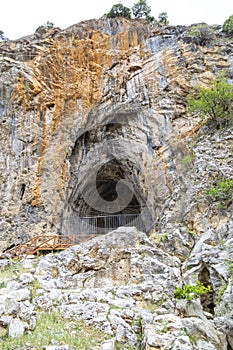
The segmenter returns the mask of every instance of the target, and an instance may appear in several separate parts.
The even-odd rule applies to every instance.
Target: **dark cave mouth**
[[[145,135],[144,124],[141,128],[141,122],[135,113],[111,115],[107,124],[97,126],[83,133],[76,141],[69,160],[70,164],[70,177],[63,215],[63,220],[70,223],[65,231],[70,231],[75,234],[80,232],[85,233],[92,233],[101,232],[106,233],[113,228],[115,229],[121,226],[134,226],[147,233],[151,228],[152,224],[153,211],[148,208],[148,204],[149,200],[152,208],[151,194],[149,194],[148,173],[144,174],[142,160],[147,149],[147,138]],[[137,135],[136,141],[131,135]]]
[[[122,226],[134,226],[141,230],[146,231],[142,213],[146,204],[140,186],[138,174],[139,172],[135,165],[127,161],[123,164],[118,159],[112,159],[100,167],[97,173],[93,177],[90,173],[87,178],[84,187],[77,191],[76,199],[72,201],[72,210],[77,222],[77,230],[81,232],[90,233],[105,233]]]

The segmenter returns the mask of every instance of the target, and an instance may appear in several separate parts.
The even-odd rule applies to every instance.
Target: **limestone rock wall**
[[[186,41],[186,27],[169,27],[162,30],[140,21],[120,19],[103,19],[83,22],[62,31],[56,28],[42,34],[24,38],[14,42],[1,43],[0,80],[0,126],[1,130],[0,167],[1,189],[0,197],[1,219],[1,240],[25,239],[28,235],[65,232],[71,228],[62,223],[72,219],[77,211],[87,213],[82,196],[87,197],[96,174],[100,171],[108,178],[109,187],[102,187],[102,196],[112,191],[111,184],[120,179],[115,174],[117,169],[110,165],[108,176],[104,169],[109,162],[117,161],[122,174],[129,184],[139,206],[146,206],[151,215],[146,231],[159,224],[169,200],[181,185],[182,158],[190,154],[190,148],[186,140],[198,127],[199,119],[188,116],[185,111],[187,95],[192,87],[198,83],[204,84],[220,70],[225,69],[230,77],[232,70],[232,45],[230,41],[219,36],[215,43],[206,48]],[[90,205],[97,205],[94,199]]]

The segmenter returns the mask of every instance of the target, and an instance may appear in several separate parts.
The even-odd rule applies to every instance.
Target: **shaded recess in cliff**
[[[62,223],[62,231],[71,233],[82,232],[104,232],[110,229],[125,225],[138,227],[144,231],[149,231],[154,223],[153,207],[156,206],[154,194],[149,197],[150,181],[143,165],[152,160],[153,152],[151,145],[150,130],[142,114],[130,111],[107,116],[103,120],[99,119],[98,123],[79,136],[75,143],[69,160],[70,166],[70,175]]]

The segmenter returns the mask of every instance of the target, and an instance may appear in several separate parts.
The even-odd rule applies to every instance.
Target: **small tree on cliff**
[[[213,40],[215,36],[213,28],[206,24],[198,24],[200,25],[196,25],[191,28],[190,35],[194,40],[194,38],[196,39],[196,43],[201,46],[205,46],[211,43]]]
[[[138,2],[133,5],[132,10],[134,17],[137,19],[141,18],[150,19],[151,7],[147,4],[146,0],[139,0]]]
[[[110,11],[106,16],[109,18],[123,17],[127,18],[131,18],[131,10],[127,7],[123,6],[123,4],[119,3],[114,5],[113,6]]]
[[[232,15],[226,20],[225,21],[223,25],[223,31],[227,33],[228,34],[233,34],[233,15]]]
[[[168,17],[167,13],[165,12],[163,12],[159,14],[158,17],[159,23],[162,25],[167,25],[169,24]]]
[[[217,127],[218,129],[227,126],[233,122],[233,85],[228,83],[227,82],[223,72],[217,76],[215,80],[210,81],[207,87],[199,86],[192,92],[188,98],[188,104],[187,111],[191,113],[198,113],[202,117],[207,120],[208,123],[213,125]]]
[[[46,32],[47,30],[52,28],[54,27],[54,23],[49,21],[48,21],[43,25],[39,26],[36,30],[36,33]]]
[[[0,31],[0,40],[3,40],[4,38],[4,33],[1,29]]]

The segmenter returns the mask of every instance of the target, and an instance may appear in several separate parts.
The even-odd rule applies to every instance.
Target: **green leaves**
[[[197,39],[197,43],[202,46],[204,46],[211,43],[214,38],[214,30],[209,25],[205,24],[198,24],[200,25],[196,25],[191,28],[190,35],[191,37],[195,37]]]
[[[54,27],[54,23],[49,21],[48,20],[45,24],[40,26],[36,29],[36,33],[40,33],[48,30],[49,29],[53,28]]]
[[[233,15],[232,15],[226,20],[225,21],[223,25],[223,31],[227,33],[228,34],[233,34]]]
[[[167,13],[164,12],[159,15],[159,21],[157,22],[154,17],[150,15],[151,13],[151,7],[148,5],[146,0],[140,0],[134,4],[131,10],[130,8],[124,6],[121,2],[114,5],[112,7],[109,13],[105,15],[109,18],[124,17],[130,19],[131,17],[131,11],[133,15],[133,18],[138,19],[146,19],[148,23],[158,23],[162,25],[166,25],[169,23]]]
[[[3,40],[4,38],[4,33],[1,29],[0,31],[0,40]]]
[[[143,18],[147,19],[151,12],[151,7],[147,4],[146,0],[139,0],[137,3],[136,2],[132,8],[132,10],[134,17],[134,18],[138,19],[139,18]]]
[[[167,13],[165,12],[163,12],[159,14],[158,17],[159,23],[162,25],[167,25],[169,24],[168,17]]]
[[[222,73],[217,76],[215,80],[210,81],[207,87],[198,86],[188,97],[188,101],[187,110],[190,113],[196,113],[200,116],[213,124],[218,128],[224,127],[233,121],[233,85],[228,83],[227,83],[226,79]]]
[[[131,18],[131,10],[127,7],[124,6],[120,3],[114,5],[113,6],[110,11],[107,15],[108,18],[113,18],[120,17]]]
[[[192,300],[197,298],[202,295],[207,293],[212,292],[212,290],[210,286],[205,287],[199,280],[198,282],[197,280],[196,285],[190,285],[186,284],[183,288],[181,287],[177,287],[174,292],[174,294],[177,299],[181,299]]]
[[[224,181],[219,181],[215,187],[209,188],[206,192],[207,195],[210,201],[214,202],[218,202],[221,206],[222,208],[226,208],[233,200],[233,180],[228,178]]]

